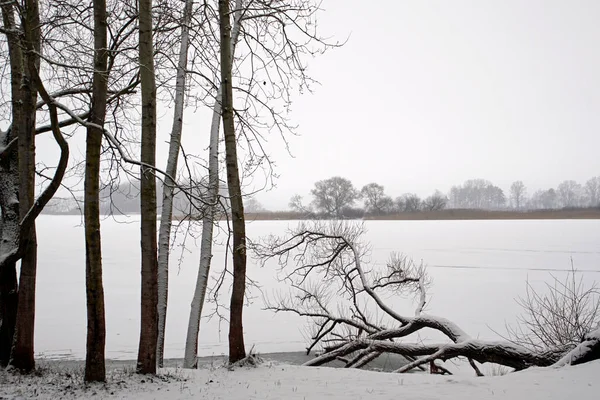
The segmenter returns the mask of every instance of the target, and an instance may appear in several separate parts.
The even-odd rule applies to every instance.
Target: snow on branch
[[[454,358],[467,358],[477,374],[482,375],[474,361],[496,363],[519,370],[534,366],[548,366],[557,362],[565,352],[564,348],[532,348],[509,341],[488,342],[474,339],[453,322],[445,318],[426,314],[427,290],[431,283],[424,265],[415,263],[406,256],[392,253],[385,266],[368,263],[370,248],[361,239],[365,231],[364,225],[345,221],[305,221],[288,231],[286,237],[269,236],[249,246],[262,264],[275,261],[278,266],[279,280],[289,283],[290,293],[267,300],[267,308],[276,312],[291,312],[312,320],[312,331],[308,339],[307,354],[315,348],[320,348],[322,353],[305,364],[309,366],[323,365],[335,360],[343,360],[347,367],[361,368],[384,353],[400,354],[409,361],[396,372],[405,372],[428,364],[435,366],[435,360],[446,360]],[[424,329],[437,331],[449,339],[445,343],[425,344],[413,338]],[[389,299],[403,299],[416,302],[414,316],[405,315],[392,306]]]

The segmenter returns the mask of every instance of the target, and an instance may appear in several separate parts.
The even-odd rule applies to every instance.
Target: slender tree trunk
[[[163,185],[163,198],[159,231],[158,274],[158,331],[157,360],[159,368],[163,366],[166,319],[168,296],[168,274],[174,191],[175,183],[167,176]],[[175,106],[166,171],[171,178],[176,176],[183,123],[187,65],[188,59],[189,37],[189,25],[191,21],[192,14],[193,0],[186,0],[184,8],[181,30],[181,39],[176,79]]]
[[[35,222],[33,221],[29,230],[26,244],[21,262],[19,282],[18,307],[14,346],[12,352],[10,364],[22,371],[32,371],[35,367],[34,348],[35,302],[37,259],[37,248]],[[20,189],[19,195],[20,216],[22,220],[33,205],[35,198],[35,131],[37,92],[33,82],[33,76],[39,66],[39,56],[32,51],[28,51],[25,55],[26,64],[24,69],[25,73],[21,89],[24,93],[22,106],[24,117],[23,130],[19,132],[18,146],[19,158]],[[26,0],[25,5],[23,22],[24,34],[27,48],[39,53],[40,49],[40,24],[38,0]]]
[[[20,218],[19,195],[19,169],[17,145],[13,145],[11,149],[0,160],[0,205],[2,213],[2,236],[0,242],[0,255],[8,254],[18,247]],[[11,261],[0,265],[0,366],[6,366],[10,359],[16,326],[18,297],[18,289],[16,263]],[[11,82],[12,122],[10,129],[2,136],[3,146],[5,146],[12,140],[19,137],[23,122],[23,116],[21,106],[23,93],[21,89],[23,78],[23,56],[22,49],[17,36],[8,34],[7,38],[10,60]],[[3,24],[6,29],[12,31],[16,29],[13,5],[6,3],[1,6],[2,10]]]
[[[213,110],[210,134],[209,161],[209,180],[207,201],[208,205],[203,217],[201,243],[201,252],[198,276],[191,307],[186,340],[184,368],[196,368],[199,330],[201,317],[207,289],[212,257],[213,230],[214,218],[217,208],[219,185],[218,155],[219,137],[219,131],[221,115],[222,87],[220,85]],[[240,30],[242,0],[236,0],[234,13],[235,17],[232,35],[231,52],[233,57]]]
[[[222,101],[222,114],[225,143],[227,178],[231,206],[233,233],[233,282],[230,306],[229,362],[234,363],[246,357],[243,332],[243,317],[242,319],[246,279],[246,239],[244,213],[237,160],[237,147],[234,122],[232,85],[232,65],[230,9],[228,0],[219,0],[220,43]]]
[[[84,209],[86,253],[86,289],[87,311],[87,336],[85,374],[84,380],[88,382],[93,381],[105,382],[106,378],[105,369],[105,338],[106,334],[105,319],[105,309],[102,270],[100,218],[99,182],[100,178],[100,160],[102,137],[102,130],[94,127],[88,127],[86,142],[86,164],[84,186]],[[94,0],[94,64],[92,104],[89,120],[93,124],[104,126],[106,110],[108,79],[107,23],[106,0]]]
[[[219,88],[219,93],[217,101],[213,107],[213,114],[211,126],[209,154],[209,174],[208,193],[207,200],[208,204],[205,210],[202,223],[201,249],[200,262],[196,285],[191,305],[190,316],[187,330],[184,363],[184,368],[197,368],[197,358],[198,338],[201,315],[207,288],[212,255],[213,231],[214,217],[216,209],[215,205],[218,199],[219,180],[218,175],[218,149],[220,118],[220,95],[221,91]]]
[[[155,166],[156,128],[156,90],[153,55],[152,22],[152,0],[139,0],[139,57],[141,77],[142,117],[141,150],[141,160],[146,166],[141,167],[140,210],[141,214],[141,324],[137,368],[138,373],[149,374],[156,374],[156,362],[158,331],[158,272],[156,227],[157,221],[156,190],[156,181],[154,171],[151,167]]]

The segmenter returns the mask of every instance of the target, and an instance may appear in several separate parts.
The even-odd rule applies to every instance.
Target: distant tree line
[[[315,183],[310,193],[311,199],[306,203],[301,195],[293,195],[288,206],[294,211],[308,215],[352,218],[367,215],[388,215],[408,212],[437,211],[447,209],[510,210],[523,210],[590,208],[600,207],[600,176],[591,178],[583,186],[573,180],[564,181],[555,188],[535,191],[530,197],[523,181],[514,181],[506,194],[503,189],[484,179],[471,179],[458,186],[453,186],[447,195],[438,190],[424,199],[413,193],[406,193],[394,198],[386,193],[384,186],[377,183],[370,183],[359,189],[354,186],[350,180],[339,176],[335,176]]]
[[[447,195],[436,189],[431,195],[423,198],[413,193],[407,193],[394,197],[386,193],[384,186],[377,183],[369,183],[358,189],[346,178],[336,176],[315,183],[308,202],[301,195],[294,195],[288,204],[292,211],[314,216],[326,216],[356,218],[366,215],[373,216],[382,216],[408,212],[437,211],[448,209],[505,210],[550,210],[600,207],[600,176],[591,178],[583,185],[573,180],[566,180],[554,188],[536,191],[529,195],[527,188],[521,180],[513,182],[506,193],[503,189],[484,179],[473,179],[465,181],[462,185],[453,186]],[[126,182],[101,189],[101,211],[106,214],[113,213],[133,214],[139,212],[139,186],[137,182]],[[175,190],[173,212],[176,217],[193,216],[201,215],[204,205],[201,200],[206,196],[206,188],[203,181],[190,184],[187,192]],[[247,212],[254,213],[268,212],[257,199],[251,196],[244,196],[244,206]],[[78,213],[79,209],[72,207],[68,210],[58,207],[54,209],[49,207],[48,213]],[[157,184],[157,206],[160,207],[162,202],[162,186]],[[226,208],[228,208],[226,190],[223,186],[220,190]],[[196,197],[190,197],[190,193],[195,193]]]

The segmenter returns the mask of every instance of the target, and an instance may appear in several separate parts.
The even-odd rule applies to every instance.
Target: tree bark
[[[218,155],[219,129],[221,116],[220,99],[221,89],[220,88],[213,110],[213,114],[211,126],[209,156],[209,181],[207,201],[208,204],[205,211],[202,222],[201,251],[199,267],[196,285],[191,305],[190,314],[186,338],[186,342],[184,360],[184,368],[197,368],[197,363],[198,335],[199,335],[200,321],[201,316],[208,284],[208,278],[210,270],[212,255],[213,231],[214,217],[216,210],[216,205],[218,198],[219,181],[218,174]]]
[[[19,206],[17,201],[18,197],[18,167],[17,152],[15,147],[5,158],[0,160],[0,207],[2,215],[2,226],[0,238],[0,254],[8,253],[14,250],[18,245],[19,219]],[[16,321],[17,309],[18,288],[16,268],[16,262],[8,262],[0,266],[0,367],[7,367],[9,360],[13,342]],[[2,145],[6,145],[11,139],[8,133],[3,133]]]
[[[226,164],[228,188],[231,205],[231,212],[233,231],[233,281],[230,305],[229,356],[229,362],[234,363],[246,357],[243,330],[243,308],[246,279],[246,241],[244,213],[237,160],[237,147],[234,122],[232,85],[232,70],[231,31],[229,1],[225,0],[219,0],[220,53],[221,65],[222,107],[222,114],[225,142]]]
[[[2,215],[2,236],[0,242],[0,255],[11,254],[18,246],[20,217],[19,198],[19,170],[17,146],[13,146],[0,160],[0,204]],[[10,359],[16,326],[18,289],[16,266],[16,261],[10,261],[0,264],[0,366],[6,366]],[[7,38],[10,62],[11,82],[12,125],[2,136],[2,145],[5,146],[18,136],[22,126],[22,110],[20,106],[22,95],[21,86],[23,78],[23,54],[17,35],[7,34]],[[3,24],[6,30],[14,31],[16,26],[14,18],[13,4],[6,3],[1,6],[2,10]]]
[[[219,180],[218,160],[219,132],[221,115],[222,87],[220,85],[213,110],[210,134],[209,159],[209,179],[207,205],[202,224],[201,251],[197,281],[191,305],[186,341],[184,364],[184,368],[196,368],[199,330],[201,317],[207,289],[212,257],[213,229],[214,219],[218,204]],[[234,24],[232,32],[231,57],[235,54],[235,49],[240,31],[242,0],[236,0],[234,15]]]
[[[19,164],[19,179],[20,183],[19,198],[20,218],[24,219],[32,207],[35,199],[35,131],[37,92],[34,83],[35,76],[39,67],[40,33],[40,24],[38,0],[26,0],[23,19],[23,26],[25,41],[25,47],[29,50],[24,55],[24,74],[21,88],[23,94],[21,107],[23,111],[23,130],[19,131],[18,142]],[[34,352],[35,298],[37,263],[37,247],[35,225],[35,221],[31,221],[31,226],[26,233],[26,240],[21,261],[19,284],[17,317],[14,344],[10,364],[20,370],[27,372],[35,369]]]
[[[174,112],[166,171],[167,175],[163,185],[163,197],[159,233],[158,262],[158,331],[157,360],[159,368],[163,366],[166,319],[168,299],[168,280],[170,245],[175,182],[169,178],[176,176],[183,124],[187,65],[188,61],[189,35],[189,25],[191,21],[193,0],[186,0],[183,13],[183,19],[181,27],[181,39],[176,79]]]
[[[105,364],[105,335],[106,337],[104,295],[102,273],[99,184],[100,178],[100,161],[102,137],[102,130],[90,125],[87,129],[86,148],[86,164],[84,186],[84,206],[86,257],[86,290],[87,312],[87,336],[85,373],[84,380],[88,382],[95,381],[102,382],[106,381]],[[107,100],[108,78],[108,71],[107,16],[105,0],[94,0],[94,70],[92,86],[92,102],[91,111],[88,121],[96,125],[104,127]]]
[[[158,331],[158,272],[156,228],[157,220],[156,191],[156,183],[154,171],[151,167],[155,166],[156,130],[156,89],[153,54],[152,23],[152,0],[139,0],[139,55],[141,82],[142,112],[141,161],[144,165],[141,169],[140,209],[141,213],[141,324],[137,366],[138,373],[147,374],[156,374],[156,362]]]

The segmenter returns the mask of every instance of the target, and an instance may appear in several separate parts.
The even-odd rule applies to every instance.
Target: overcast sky
[[[373,181],[383,184],[389,194],[396,196],[409,191],[425,196],[437,188],[445,192],[452,186],[471,178],[485,178],[506,189],[513,180],[523,180],[530,190],[553,186],[566,179],[584,181],[600,172],[600,1],[502,0],[383,1],[325,0],[320,21],[322,31],[342,39],[350,35],[347,45],[309,61],[309,73],[322,83],[314,93],[298,97],[294,103],[292,119],[299,124],[300,137],[291,139],[292,159],[283,150],[274,154],[279,176],[275,190],[256,196],[268,208],[285,208],[290,197],[296,193],[307,196],[314,181],[337,175],[348,177],[358,187]]]
[[[537,189],[552,187],[567,179],[575,179],[582,183],[600,173],[600,0],[450,0],[426,1],[380,0],[368,2],[356,0],[324,0],[320,21],[321,34],[343,40],[350,37],[346,45],[309,61],[308,73],[322,84],[312,93],[294,98],[291,120],[298,125],[299,136],[290,138],[292,157],[288,155],[281,141],[274,137],[269,146],[270,157],[276,162],[277,187],[257,195],[257,199],[269,209],[285,209],[292,195],[297,193],[307,197],[315,181],[339,175],[349,178],[359,188],[370,182],[379,182],[393,198],[409,191],[425,196],[437,189],[447,193],[451,186],[472,178],[484,178],[507,190],[513,180],[523,180],[531,193]],[[185,116],[184,141],[188,154],[207,147],[210,121],[206,113],[189,111]],[[166,138],[170,129],[171,110],[163,110],[159,130],[162,137],[157,158],[160,166],[166,163]],[[72,143],[72,154],[83,154],[83,140]],[[38,150],[44,150],[43,140],[53,140],[49,137],[40,140]],[[265,179],[256,178],[256,186],[261,186]]]

